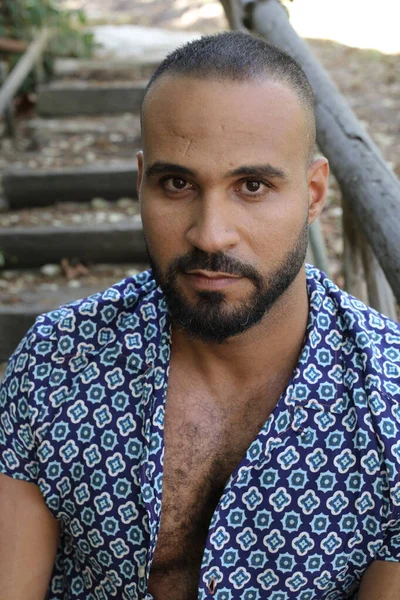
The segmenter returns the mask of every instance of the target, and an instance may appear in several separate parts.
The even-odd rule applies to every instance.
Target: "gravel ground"
[[[61,202],[45,208],[40,208],[24,209],[0,213],[0,227],[28,227],[43,226],[62,227],[68,225],[78,226],[104,224],[104,223],[111,224],[129,220],[133,222],[141,221],[138,201],[132,198],[121,198],[115,202],[110,202],[102,198],[95,198],[89,203]]]
[[[84,8],[89,18],[91,23],[124,23],[137,24],[142,26],[161,27],[173,30],[200,31],[206,33],[212,33],[227,28],[227,23],[219,0],[58,0],[60,5],[70,8]]]
[[[30,115],[25,113],[19,119],[17,123],[17,133],[15,141],[6,138],[0,139],[0,173],[10,167],[19,168],[44,169],[90,165],[96,163],[116,164],[122,160],[135,160],[135,155],[140,147],[140,120],[138,115],[126,114],[116,116],[84,117],[79,117],[60,119],[39,119],[34,114]]]

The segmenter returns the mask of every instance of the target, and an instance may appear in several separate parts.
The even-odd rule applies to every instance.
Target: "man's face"
[[[139,156],[139,194],[145,236],[154,273],[165,294],[170,313],[175,324],[193,336],[211,342],[222,342],[258,323],[297,278],[304,262],[308,238],[308,224],[319,212],[327,176],[326,164],[308,166],[308,126],[306,112],[292,90],[281,84],[269,82],[218,82],[185,77],[163,76],[153,87],[146,100],[143,118],[144,151]]]

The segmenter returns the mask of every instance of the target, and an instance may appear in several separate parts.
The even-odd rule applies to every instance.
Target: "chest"
[[[232,403],[219,403],[194,389],[190,392],[169,383],[165,417],[164,438],[165,448],[161,524],[152,570],[153,583],[158,579],[174,579],[173,573],[179,573],[179,582],[187,579],[189,588],[193,588],[193,598],[198,585],[198,577],[211,519],[228,479],[239,463],[270,413],[267,400],[263,401],[263,397],[253,398],[253,402],[242,402],[240,410],[238,399],[232,398]],[[186,590],[182,597],[191,597]]]

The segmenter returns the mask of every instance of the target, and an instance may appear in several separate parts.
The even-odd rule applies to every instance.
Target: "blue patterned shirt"
[[[322,272],[307,266],[307,280],[310,308],[306,339],[299,361],[285,392],[227,483],[211,522],[201,568],[197,599],[236,600],[333,600],[354,597],[363,573],[373,559],[400,561],[400,326],[338,289]],[[108,290],[41,316],[12,356],[0,392],[0,471],[15,478],[37,483],[49,508],[61,524],[61,538],[48,595],[49,600],[152,599],[146,588],[160,524],[163,465],[163,425],[170,353],[170,322],[163,296],[149,271],[114,285]]]

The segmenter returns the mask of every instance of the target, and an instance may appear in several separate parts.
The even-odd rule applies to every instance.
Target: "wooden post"
[[[343,201],[344,258],[345,289],[350,293],[383,314],[394,320],[397,320],[396,303],[393,293],[371,247],[356,222],[347,202],[344,198]]]
[[[35,64],[34,69],[35,81],[35,85],[38,86],[45,83],[45,73],[43,65],[43,61],[42,56],[39,56]]]
[[[15,112],[15,108],[13,102],[10,102],[5,109],[4,114],[6,127],[5,132],[6,137],[15,138],[16,134]]]
[[[239,0],[221,0],[222,5],[223,5],[228,22],[232,30],[245,30],[243,23],[243,11],[242,6]]]
[[[315,265],[315,260],[312,249],[310,244],[309,243],[307,250],[307,252],[305,262],[311,264],[311,265]]]
[[[344,242],[343,263],[344,279],[345,283],[344,287],[346,291],[359,299],[366,304],[369,304],[369,300],[364,268],[362,250],[362,242],[360,229],[356,225],[347,201],[344,197],[342,200],[343,212],[343,230]]]
[[[328,257],[322,231],[321,226],[319,219],[310,226],[309,234],[310,236],[310,244],[314,258],[315,262],[314,263],[320,270],[324,271],[327,276],[331,277]]]
[[[375,309],[393,320],[397,321],[397,316],[396,305],[393,293],[388,283],[384,273],[370,245],[364,237],[364,243],[362,249],[362,254],[368,291],[369,303]]]
[[[14,138],[16,133],[15,122],[15,114],[13,100],[12,98],[5,108],[4,113],[5,123],[4,136]],[[6,79],[8,74],[8,64],[4,61],[0,61],[0,87]]]
[[[400,301],[400,183],[394,174],[388,167],[377,148],[359,122],[343,97],[314,57],[304,41],[300,39],[290,24],[283,6],[276,0],[258,1],[254,6],[252,25],[253,30],[278,47],[292,55],[303,68],[313,88],[316,99],[317,139],[320,148],[329,160],[333,171],[358,223],[362,229],[382,267],[399,303]]]

